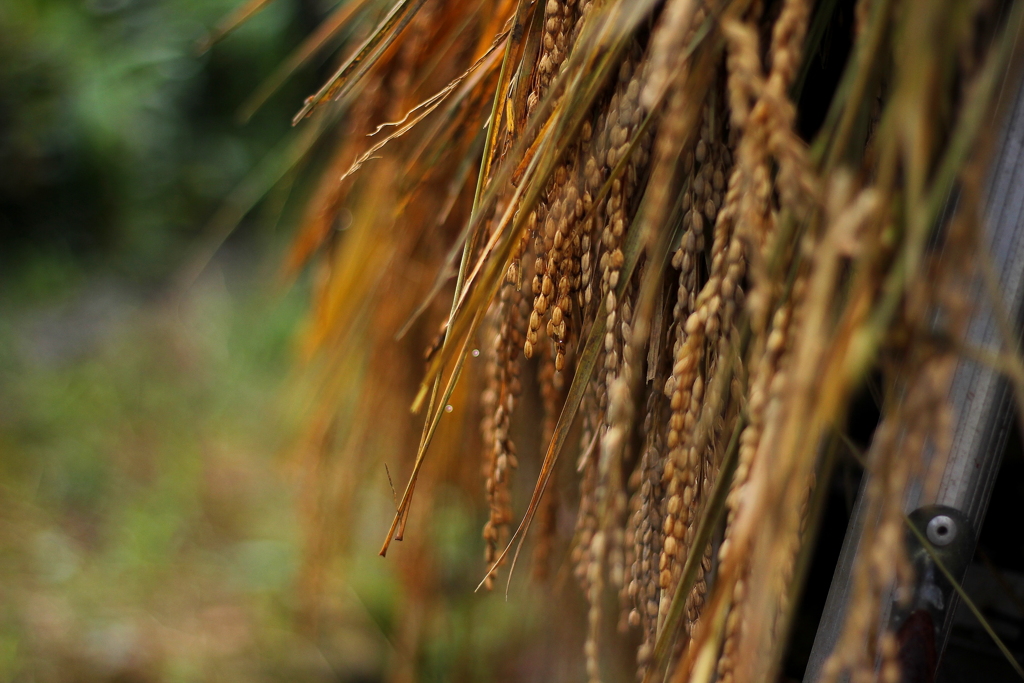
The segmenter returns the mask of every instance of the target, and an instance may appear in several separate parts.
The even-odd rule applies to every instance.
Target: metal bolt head
[[[932,518],[928,523],[926,529],[926,534],[928,539],[934,546],[939,547],[946,546],[953,542],[957,536],[958,529],[955,521],[951,517],[941,514]]]

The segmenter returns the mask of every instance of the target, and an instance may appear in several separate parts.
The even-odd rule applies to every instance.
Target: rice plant
[[[821,504],[852,396],[870,371],[881,373],[882,419],[866,458],[867,504],[878,525],[864,532],[845,627],[823,673],[824,681],[899,681],[898,645],[892,633],[877,633],[881,600],[891,585],[913,581],[903,547],[902,493],[910,480],[936,487],[953,420],[946,398],[971,305],[966,293],[984,267],[979,218],[987,156],[1012,76],[1024,6],[987,0],[856,0],[846,27],[832,20],[848,4],[830,0],[425,0],[348,0],[284,69],[289,70],[344,27],[358,37],[328,81],[305,101],[294,122],[330,158],[308,205],[288,261],[289,272],[310,268],[316,281],[305,346],[316,385],[306,450],[308,548],[304,584],[314,602],[332,542],[382,453],[396,479],[396,512],[379,554],[399,540],[423,545],[422,523],[440,481],[475,482],[486,514],[480,589],[497,590],[524,563],[541,580],[565,562],[588,603],[582,652],[588,681],[603,680],[602,652],[632,646],[639,681],[775,681]],[[806,93],[810,63],[828,51],[840,29],[852,46],[836,81]],[[514,495],[521,460],[540,472],[528,497]]]

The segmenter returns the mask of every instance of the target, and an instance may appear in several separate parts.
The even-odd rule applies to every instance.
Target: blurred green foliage
[[[87,277],[60,297],[7,289],[0,299],[0,681],[128,683],[214,681],[379,681],[406,668],[419,681],[523,680],[539,673],[529,665],[579,650],[570,626],[542,621],[548,596],[528,583],[528,568],[516,578],[510,603],[502,592],[473,593],[482,573],[481,511],[464,490],[440,486],[427,519],[429,553],[418,566],[432,584],[420,613],[405,610],[406,590],[398,576],[405,544],[397,544],[386,562],[376,552],[390,520],[391,497],[382,471],[361,486],[362,514],[336,522],[351,551],[332,564],[317,604],[319,624],[304,629],[299,587],[305,529],[298,513],[295,438],[306,422],[291,344],[309,293],[303,285],[282,293],[271,286],[277,255],[220,257],[185,295],[152,300],[112,278]],[[417,652],[396,651],[403,630],[419,629]]]
[[[0,680],[276,680],[282,675],[322,670],[315,648],[294,635],[289,598],[301,551],[290,486],[282,461],[288,429],[283,382],[291,358],[289,342],[304,293],[298,290],[273,302],[252,276],[231,290],[219,264],[187,296],[155,304],[104,281],[95,281],[50,304],[4,297],[0,331],[0,497],[4,511],[0,531]]]
[[[291,82],[245,127],[235,122],[236,109],[329,8],[300,0],[277,0],[210,51],[199,55],[195,46],[213,24],[237,4],[237,0],[4,0],[0,5],[0,242],[4,264],[21,263],[26,254],[70,256],[77,263],[101,264],[137,279],[158,280],[175,267],[224,196],[287,130],[287,121],[316,80],[309,69]]]
[[[302,545],[285,455],[293,434],[284,384],[291,365],[290,341],[304,308],[305,289],[273,294],[280,239],[252,219],[189,291],[165,294],[169,279],[204,236],[208,220],[227,194],[287,132],[289,118],[317,78],[311,71],[300,75],[245,127],[235,122],[237,108],[330,7],[297,0],[279,0],[204,55],[194,46],[237,0],[3,0],[0,4],[0,664],[0,681],[65,681],[322,680],[333,672],[321,649],[295,632],[293,594]],[[366,599],[386,612],[392,583],[384,572]],[[370,669],[380,665],[369,647]]]

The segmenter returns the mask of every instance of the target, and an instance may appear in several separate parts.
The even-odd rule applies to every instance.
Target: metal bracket
[[[932,554],[921,542],[919,536],[908,529],[906,536],[907,553],[915,572],[915,584],[905,589],[913,592],[907,601],[896,600],[890,619],[890,627],[896,633],[903,680],[922,681],[934,681],[943,639],[956,604],[955,588],[937,566]],[[972,559],[975,540],[975,534],[969,519],[960,511],[948,506],[932,505],[916,509],[908,515],[910,522],[931,545],[934,553],[954,578],[961,582]]]

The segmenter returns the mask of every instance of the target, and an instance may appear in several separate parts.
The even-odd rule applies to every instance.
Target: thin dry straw
[[[316,93],[308,99],[293,119],[292,124],[296,125],[324,100],[342,98],[377,61],[408,25],[426,0],[399,0],[380,24],[361,46]]]

